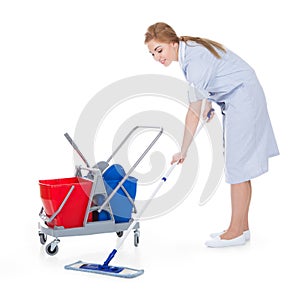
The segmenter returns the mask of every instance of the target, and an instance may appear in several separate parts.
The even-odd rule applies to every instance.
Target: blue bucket
[[[94,211],[93,214],[93,221],[104,221],[112,219],[108,211],[103,210],[99,213],[98,211]],[[101,193],[100,195],[96,195],[93,200],[93,202],[97,205],[102,205],[104,201],[104,197]]]
[[[110,204],[114,217],[116,223],[128,222],[131,218],[133,206],[122,189],[120,187],[116,193],[110,201]],[[119,182],[123,179],[126,173],[121,165],[116,164],[111,166],[104,172],[103,176],[104,184],[106,188],[107,193],[109,196],[117,186]],[[133,177],[128,177],[126,181],[123,184],[123,186],[134,202],[136,195],[137,183],[137,179]]]

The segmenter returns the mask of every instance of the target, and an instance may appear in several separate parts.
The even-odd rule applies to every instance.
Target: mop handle
[[[158,192],[162,186],[167,180],[167,179],[173,171],[178,164],[179,163],[173,163],[168,170],[165,175],[161,180],[157,187],[152,194],[148,200],[144,205],[140,211],[137,216],[130,225],[123,235],[121,240],[117,243],[116,248],[117,251],[122,245],[126,239],[130,232],[131,232],[135,225],[134,223],[139,220],[146,209]],[[200,125],[197,130],[195,135],[194,136],[198,135],[198,134],[204,126],[208,121],[209,120],[214,109],[213,108],[208,112],[207,117]]]
[[[73,148],[85,163],[88,168],[90,167],[90,166],[86,159],[82,153],[79,149],[78,147],[69,135],[70,134],[66,133],[64,135],[69,142]]]
[[[204,126],[209,120],[211,118],[211,114],[215,111],[214,108],[211,108],[208,113],[206,119],[202,122],[200,124],[197,129],[195,134],[194,135],[195,138]]]

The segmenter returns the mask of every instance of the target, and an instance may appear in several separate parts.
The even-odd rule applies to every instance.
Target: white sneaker
[[[217,236],[213,238],[213,239],[206,242],[205,243],[207,247],[217,248],[222,247],[237,246],[244,245],[246,242],[244,234],[241,235],[235,238],[229,240],[221,239],[220,236]]]
[[[245,235],[245,240],[248,241],[250,240],[250,230],[247,230],[243,232],[244,237]],[[227,231],[221,231],[223,232],[213,233],[209,235],[211,236],[209,237],[214,238],[218,236],[221,236],[222,234],[226,232]]]

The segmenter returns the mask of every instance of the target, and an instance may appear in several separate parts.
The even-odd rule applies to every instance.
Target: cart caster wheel
[[[58,253],[59,248],[58,247],[59,240],[57,240],[59,239],[55,240],[47,245],[45,249],[48,255],[53,256]]]
[[[135,230],[134,233],[134,245],[136,248],[139,244],[139,242],[140,232],[137,230]]]
[[[118,231],[120,232],[116,232],[117,236],[121,238],[123,235],[123,231]]]
[[[43,233],[39,233],[40,241],[40,242],[43,246],[46,242],[47,240],[47,235]]]

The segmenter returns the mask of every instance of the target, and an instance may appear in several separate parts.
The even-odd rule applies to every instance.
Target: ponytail
[[[182,36],[178,39],[185,42],[189,41],[193,41],[203,46],[211,52],[216,58],[220,59],[221,57],[215,48],[216,48],[226,53],[226,50],[223,45],[217,42],[205,38],[186,36]]]

